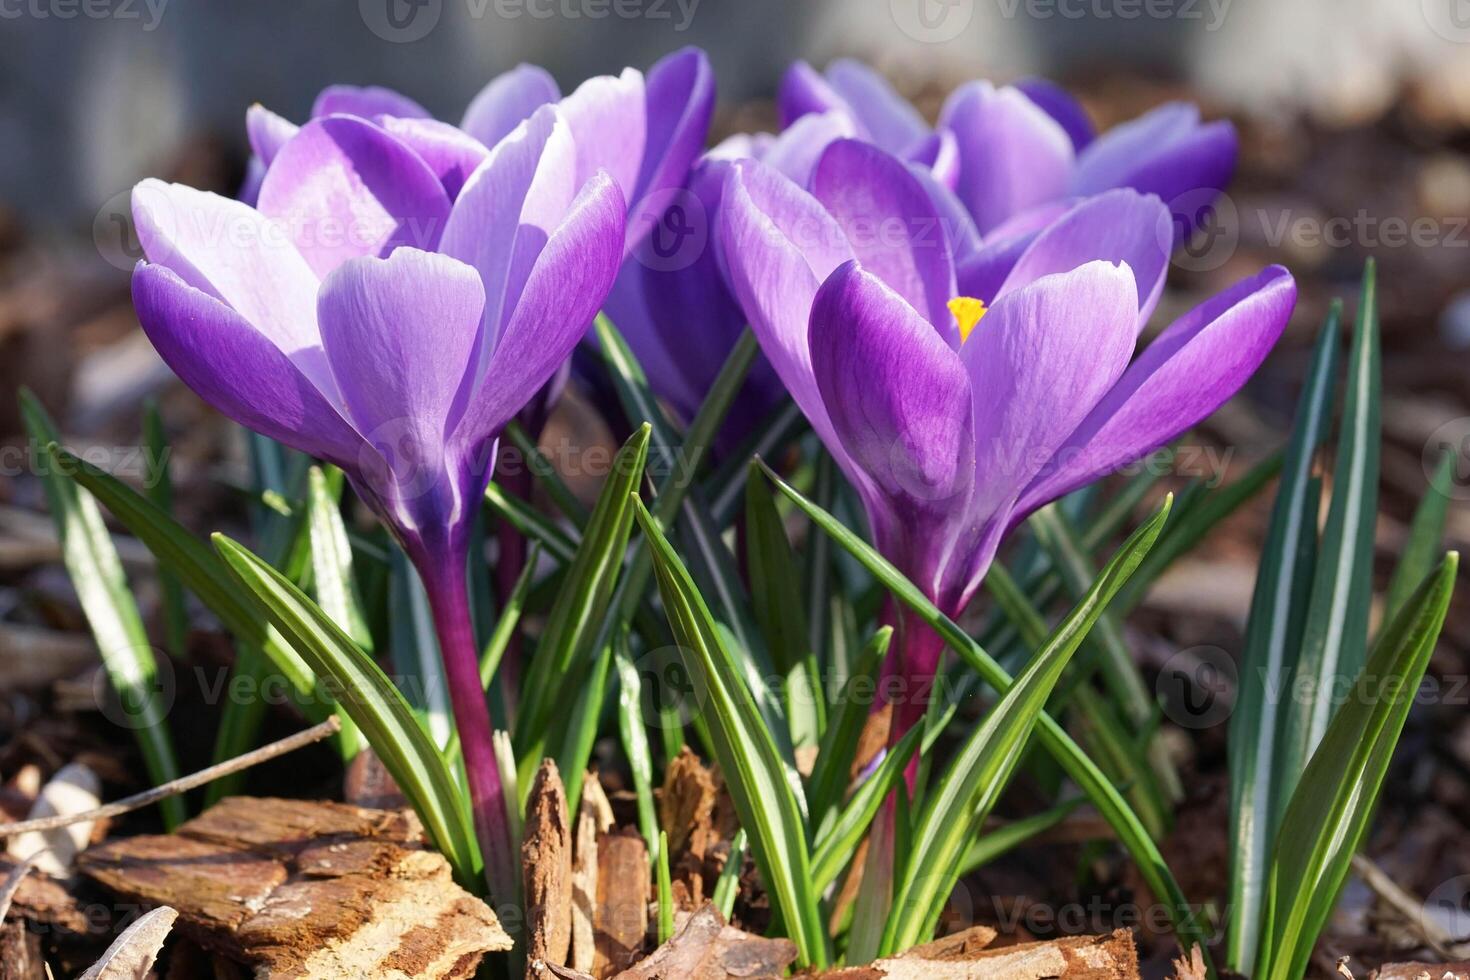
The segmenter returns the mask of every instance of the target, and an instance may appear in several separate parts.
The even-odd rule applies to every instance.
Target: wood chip
[[[555,763],[547,758],[538,768],[527,802],[521,849],[524,889],[527,960],[566,965],[571,941],[572,915],[572,845],[565,790]]]
[[[1173,965],[1175,973],[1174,980],[1209,980],[1208,968],[1199,944],[1194,944],[1191,948],[1188,958],[1182,956],[1173,960]]]
[[[625,828],[599,837],[598,844],[597,899],[594,916],[596,955],[591,975],[604,979],[632,965],[642,952],[648,932],[648,909],[650,886],[649,853],[642,837],[635,829]]]
[[[615,980],[734,980],[760,980],[782,977],[796,958],[797,952],[793,943],[785,939],[770,939],[752,935],[727,925],[713,905],[705,904],[698,911],[681,917],[683,921],[677,933],[645,959],[618,975]]]
[[[711,773],[696,755],[686,745],[676,758],[668,764],[659,800],[660,823],[667,836],[671,856],[687,852],[702,860],[710,847],[715,843],[712,819],[716,800],[716,785]]]
[[[596,772],[590,770],[585,774],[576,827],[572,864],[571,947],[567,965],[584,974],[595,966],[596,954],[594,923],[598,874],[597,840],[599,833],[606,832],[612,821],[611,810]]]
[[[1386,964],[1372,975],[1372,980],[1470,980],[1470,962],[1433,964],[1410,962]]]
[[[0,980],[49,980],[43,960],[39,935],[28,928],[25,922],[17,919],[0,926]]]
[[[962,960],[937,960],[906,956],[880,960],[866,966],[848,968],[820,975],[831,980],[1053,980],[1139,980],[1137,955],[1131,932],[1118,930],[1108,936],[1079,936],[993,949],[983,949]]]
[[[127,838],[92,848],[79,856],[79,870],[116,894],[148,904],[173,906],[179,911],[179,930],[210,951],[253,966],[257,975],[288,980],[324,980],[346,976],[368,980],[470,977],[486,952],[509,949],[511,941],[488,906],[455,884],[446,860],[424,843],[422,829],[411,813],[365,809],[342,804],[233,796],[181,827],[176,834]]]

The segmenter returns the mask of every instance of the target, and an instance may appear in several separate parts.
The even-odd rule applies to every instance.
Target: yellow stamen
[[[949,300],[947,305],[957,321],[962,343],[967,339],[976,325],[984,316],[988,310],[984,302],[975,298],[964,296],[960,296]]]

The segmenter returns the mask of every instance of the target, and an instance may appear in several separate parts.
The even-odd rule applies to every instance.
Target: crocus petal
[[[897,93],[883,76],[860,62],[850,59],[838,59],[828,66],[826,77],[831,86],[845,101],[878,146],[895,155],[903,154],[930,134],[930,129],[921,116],[907,100]]]
[[[575,195],[576,151],[569,129],[555,106],[544,106],[497,144],[467,183],[456,202],[440,244],[441,251],[474,267],[480,274],[486,294],[479,362],[482,367],[516,304],[527,275],[556,228],[561,224]]]
[[[1080,156],[1073,184],[1074,193],[1088,195],[1113,187],[1129,186],[1146,193],[1156,194],[1172,206],[1191,202],[1178,200],[1194,192],[1223,190],[1233,173],[1237,150],[1237,138],[1232,124],[1222,121],[1200,126],[1198,109],[1190,103],[1170,103],[1104,133]]]
[[[960,162],[957,141],[952,131],[942,130],[928,134],[902,154],[903,158],[911,162],[921,164],[931,172],[934,178],[951,192],[958,182]]]
[[[983,235],[1014,214],[1066,194],[1075,159],[1071,141],[1061,126],[1021,92],[1011,88],[995,89],[986,81],[973,81],[953,91],[941,113],[941,126],[954,132],[961,164],[955,190],[970,211]]]
[[[248,142],[254,155],[264,167],[268,167],[281,147],[300,130],[297,125],[257,103],[251,106],[246,112],[246,129]]]
[[[437,176],[450,200],[456,198],[469,177],[490,153],[485,145],[461,130],[448,124],[430,119],[411,119],[381,115],[375,120],[378,125],[413,149]]]
[[[855,256],[866,270],[881,280],[945,334],[953,331],[953,320],[946,305],[956,292],[951,251],[938,212],[925,189],[902,162],[872,144],[856,140],[838,140],[828,147],[812,176],[812,193],[844,229]]]
[[[432,114],[415,101],[391,89],[375,86],[332,85],[322,90],[315,101],[310,115],[314,118],[335,114],[353,115],[368,119],[381,115],[389,115],[404,118],[431,118]]]
[[[623,189],[632,209],[635,198],[682,186],[707,137],[715,99],[715,80],[707,55],[698,47],[686,47],[656,62],[649,70],[646,80],[646,143],[636,189]],[[663,207],[658,207],[651,220],[656,220]]]
[[[805,61],[796,61],[785,72],[778,87],[777,106],[780,125],[784,130],[802,116],[812,113],[838,112],[851,114],[852,109],[845,100],[820,73]]]
[[[1095,139],[1095,129],[1088,115],[1081,105],[1066,89],[1047,79],[1036,77],[1031,77],[1016,81],[1013,85],[1058,122],[1067,133],[1075,149],[1079,153]]]
[[[530,64],[521,64],[490,81],[472,100],[466,110],[460,128],[489,148],[495,145],[542,105],[560,100],[560,91],[554,79],[545,69]]]
[[[921,515],[950,514],[968,493],[974,473],[974,441],[969,406],[970,382],[960,360],[924,317],[881,280],[851,260],[838,268],[817,291],[810,317],[810,356],[815,379],[843,451],[885,497],[899,524],[909,524]],[[920,571],[933,564],[910,554],[907,571]]]
[[[1198,423],[1231,397],[1255,371],[1278,340],[1292,312],[1296,296],[1296,283],[1285,269],[1275,265],[1213,297],[1171,325],[1142,354],[1068,438],[1026,492],[1017,511],[1018,517],[1149,453]]]
[[[1124,371],[1134,346],[1137,309],[1136,288],[1128,267],[1098,261],[1062,274],[1048,276],[999,297],[959,351],[970,374],[974,403],[976,449],[976,486],[973,514],[984,519],[1009,507]]]
[[[969,213],[951,188],[939,180],[933,171],[919,163],[909,163],[909,171],[927,193],[940,221],[953,254],[954,261],[956,265],[982,248],[982,239]],[[979,295],[969,293],[963,295]]]
[[[581,185],[599,170],[605,170],[614,178],[626,200],[634,199],[643,165],[648,128],[644,78],[641,72],[627,67],[620,76],[598,76],[585,81],[559,104],[577,147],[577,185]]]
[[[586,183],[539,254],[494,349],[484,378],[454,433],[454,440],[476,455],[556,372],[581,338],[606,297],[621,264],[626,210],[619,188],[607,173],[599,173]]]
[[[1143,328],[1163,289],[1174,238],[1170,210],[1157,198],[1122,189],[1101,194],[1077,205],[1044,230],[1024,252],[1000,289],[1001,293],[1020,288],[1044,276],[1071,270],[1093,260],[1125,263],[1132,271],[1138,291],[1139,329]]]
[[[812,173],[828,146],[839,139],[857,137],[858,130],[852,116],[842,112],[805,114],[784,130],[762,152],[746,154],[778,170],[802,188],[809,188]]]
[[[1069,198],[1045,203],[1014,216],[995,228],[986,236],[980,247],[957,259],[956,277],[958,294],[988,301],[996,297],[1012,269],[1039,234],[1073,207],[1077,203]]]
[[[411,148],[373,123],[355,116],[333,115],[311,121],[279,151],[261,186],[258,209],[288,230],[308,264],[320,279],[348,259],[365,255],[385,255],[400,244],[429,249],[436,245],[450,211],[450,201],[436,175]]]
[[[840,448],[812,372],[808,340],[808,319],[818,287],[840,264],[854,257],[842,229],[820,203],[776,170],[752,160],[731,164],[720,206],[719,235],[731,287],[772,366],[827,446]]]
[[[150,263],[170,269],[184,282],[231,307],[293,362],[315,385],[330,393],[335,389],[322,356],[315,315],[318,280],[282,229],[245,204],[193,188],[149,179],[138,184],[132,195],[134,222],[141,247]]]
[[[340,465],[355,466],[362,443],[350,425],[341,418],[329,400],[268,337],[211,294],[186,282],[173,270],[158,264],[139,263],[132,280],[133,301],[142,327],[164,361],[204,401],[240,424],[302,451]]]
[[[775,143],[777,138],[774,134],[763,132],[755,133],[737,133],[726,137],[705,153],[704,158],[729,161],[750,158],[762,160]]]

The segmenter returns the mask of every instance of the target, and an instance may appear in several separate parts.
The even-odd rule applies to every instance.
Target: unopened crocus
[[[1136,341],[1162,290],[1173,240],[1169,210],[1158,198],[1120,189],[1081,202],[1040,233],[1019,255],[958,249],[925,188],[905,163],[865,142],[840,140],[827,147],[806,191],[768,166],[750,160],[733,165],[724,187],[720,234],[732,286],[774,368],[864,502],[875,546],[949,616],[959,615],[975,592],[1006,533],[1035,509],[1153,451],[1213,412],[1250,377],[1282,332],[1294,304],[1295,286],[1287,271],[1274,266],[1220,294],[1178,319],[1135,359]],[[907,682],[895,707],[895,739],[920,717],[942,648],[939,638],[915,618],[900,614],[895,669]]]
[[[134,271],[133,294],[141,324],[165,361],[203,399],[242,425],[343,468],[359,496],[379,515],[419,570],[432,606],[469,781],[474,816],[493,891],[506,900],[516,872],[467,601],[466,568],[469,530],[491,471],[499,432],[569,355],[607,293],[622,257],[625,222],[623,195],[605,172],[581,182],[572,129],[554,106],[543,106],[488,152],[452,203],[436,170],[405,140],[360,116],[330,114],[307,123],[278,148],[262,181],[256,206],[158,181],[145,181],[133,191],[134,216],[146,259]]]
[[[782,122],[787,125],[811,112],[841,112],[853,119],[861,137],[903,159],[924,163],[960,197],[982,234],[989,235],[1017,217],[1123,186],[1158,196],[1173,209],[1176,238],[1182,238],[1201,222],[1218,193],[1229,183],[1237,155],[1237,136],[1229,121],[1202,122],[1196,105],[1172,102],[1096,136],[1080,105],[1063,88],[1037,78],[998,88],[983,79],[966,82],[948,95],[934,129],[876,72],[856,61],[838,60],[822,75],[804,62],[795,63],[784,76],[778,100]]]

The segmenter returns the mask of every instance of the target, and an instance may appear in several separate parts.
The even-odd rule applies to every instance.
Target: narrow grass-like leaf
[[[1438,464],[1430,478],[1430,482],[1415,512],[1386,596],[1382,623],[1386,626],[1403,607],[1418,585],[1433,569],[1443,538],[1457,461],[1457,450],[1446,446],[1441,452]]]
[[[643,697],[641,676],[627,649],[627,636],[625,630],[614,650],[619,683],[619,730],[622,744],[632,775],[636,796],[640,830],[652,856],[657,856],[659,849],[658,820],[653,797],[653,766],[650,747],[642,714]]]
[[[1180,888],[1145,826],[1113,785],[1053,718],[1043,713],[1036,726],[1043,747],[1056,758],[1110,825],[1135,861],[1142,877],[1160,899],[1185,949],[1196,940],[1203,943],[1204,925]],[[913,610],[945,639],[949,646],[994,689],[1004,694],[1014,680],[979,644],[939,610],[890,563],[833,516],[807,500],[767,467],[767,477],[824,531],[876,577],[900,601]]]
[[[1315,457],[1330,428],[1338,363],[1340,308],[1334,307],[1320,332],[1291,433],[1252,600],[1235,703],[1230,725],[1228,758],[1231,777],[1231,836],[1230,911],[1226,941],[1227,964],[1236,971],[1247,971],[1254,962],[1260,934],[1271,846],[1285,801],[1280,798],[1282,778],[1274,763],[1288,701],[1284,697],[1300,643],[1314,570],[1320,483],[1313,475]]]
[[[170,462],[171,451],[168,444],[161,415],[156,402],[150,399],[145,405],[143,426],[148,472],[145,481],[145,491],[152,502],[162,511],[172,514],[174,492]],[[166,648],[173,657],[182,660],[187,656],[187,635],[189,626],[183,587],[177,575],[164,567],[157,572],[162,601]]]
[[[812,852],[812,876],[814,889],[819,893],[825,891],[852,859],[884,801],[902,780],[906,766],[918,748],[926,729],[920,725],[913,728],[894,746],[889,749],[880,764],[858,788],[836,815],[829,828],[814,841]]]
[[[1301,772],[1328,727],[1334,708],[1332,696],[1359,674],[1365,660],[1372,580],[1373,538],[1377,515],[1380,444],[1380,352],[1375,269],[1371,259],[1365,270],[1360,304],[1347,372],[1343,413],[1329,509],[1320,547],[1293,689],[1311,692],[1290,710],[1276,765],[1289,780]],[[1282,788],[1290,794],[1290,781]]]
[[[496,483],[492,482],[487,487],[484,496],[485,502],[495,516],[508,522],[527,538],[541,543],[549,555],[562,564],[569,564],[574,558],[580,539],[574,540],[561,528],[526,502],[507,492]]]
[[[446,855],[462,885],[483,892],[480,858],[456,783],[438,750],[419,723],[402,695],[371,659],[339,626],[284,576],[247,549],[223,535],[215,534],[212,540],[231,572],[255,598],[259,607],[317,675],[328,679],[339,702],[360,729],[421,819],[433,843]]]
[[[655,861],[657,870],[658,924],[657,938],[660,945],[667,942],[672,938],[674,930],[674,910],[666,831],[660,830],[659,835],[659,845]]]
[[[167,720],[167,706],[158,685],[158,664],[115,547],[94,498],[66,476],[55,445],[59,435],[46,411],[29,391],[21,391],[21,407],[27,430],[35,445],[37,467],[45,475],[44,486],[65,565],[95,641],[121,717],[114,719],[132,730],[152,782],[156,785],[176,779],[180,772]],[[160,802],[160,811],[170,829],[188,817],[181,797],[174,796]]]
[[[1076,797],[1041,812],[1009,822],[998,828],[982,832],[969,846],[961,862],[961,879],[1016,848],[1023,846],[1034,838],[1058,826],[1085,801],[1083,797]]]
[[[552,750],[550,754],[562,772],[566,772],[565,787],[569,812],[575,813],[581,796],[585,775],[602,716],[613,655],[611,645],[605,646],[571,689],[577,693],[571,701],[567,723],[550,743]]]
[[[721,871],[712,894],[712,901],[726,921],[730,920],[739,888],[739,876],[744,863],[747,847],[747,836],[745,830],[740,828],[731,842],[726,862]]]
[[[1295,980],[1305,974],[1312,951],[1348,875],[1352,858],[1363,839],[1392,756],[1436,644],[1453,592],[1459,557],[1452,551],[1423,583],[1383,633],[1345,702],[1339,707],[1292,795],[1278,835],[1269,883],[1264,943],[1253,975],[1261,980]]]
[[[352,551],[340,512],[341,474],[337,469],[330,476],[319,467],[313,465],[308,474],[307,509],[312,571],[312,592],[321,608],[360,646],[371,653],[373,647],[372,636],[367,626],[353,571]]]
[[[860,658],[852,674],[844,683],[823,737],[808,785],[808,799],[812,819],[818,827],[822,825],[827,813],[841,803],[865,722],[876,696],[878,672],[890,646],[893,628],[885,625],[877,631]]]
[[[513,420],[507,427],[506,435],[522,456],[522,465],[526,466],[531,474],[545,489],[549,498],[556,504],[558,510],[579,529],[585,528],[591,515],[522,426]]]
[[[1125,542],[1073,610],[1063,620],[959,750],[918,815],[907,855],[906,872],[899,880],[881,948],[889,954],[928,939],[956,882],[968,841],[978,832],[1021,758],[1053,687],[1070,659],[1161,532],[1172,500],[1167,497],[1164,506]]]
[[[649,546],[668,618],[702,710],[713,747],[743,827],[747,830],[756,862],[776,913],[796,946],[799,965],[825,966],[828,957],[817,896],[813,890],[803,812],[786,772],[786,766],[703,599],[652,515],[636,499],[637,516]]]
[[[599,638],[625,555],[633,514],[630,501],[640,482],[648,456],[651,428],[646,423],[633,434],[615,457],[607,480],[551,612],[522,686],[522,702],[514,733],[522,767],[534,768],[541,760],[537,747],[545,743],[555,706],[567,700],[559,696],[569,689],[558,680],[567,676],[574,666],[594,655],[593,643],[606,641]]]
[[[772,493],[754,463],[748,471],[745,530],[748,580],[751,586],[755,615],[776,668],[784,678],[785,712],[791,728],[791,741],[794,748],[817,746],[824,728],[825,701],[821,688],[820,673],[801,600],[803,595],[798,566]]]
[[[504,603],[494,628],[481,654],[479,674],[482,688],[489,688],[511,639],[519,625],[535,576],[542,550],[541,542],[532,542],[526,556],[525,566]]]

